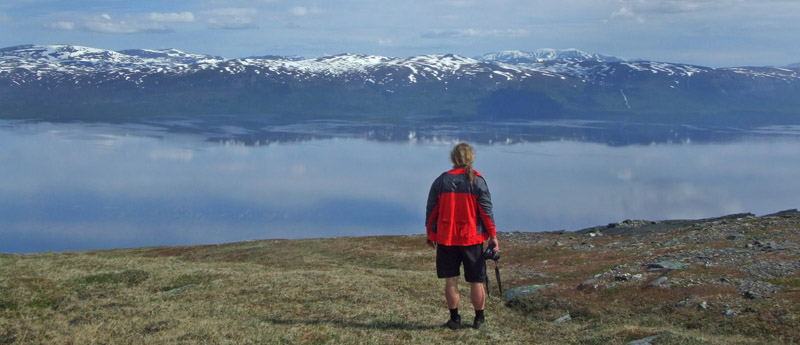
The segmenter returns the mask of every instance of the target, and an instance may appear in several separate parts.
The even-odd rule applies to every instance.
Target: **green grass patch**
[[[43,292],[36,293],[33,298],[27,304],[28,307],[36,309],[55,309],[58,304],[65,298],[65,295],[57,291],[41,291]]]
[[[800,277],[791,278],[783,277],[778,277],[775,278],[762,279],[762,281],[767,282],[771,284],[776,285],[786,286],[791,288],[796,289],[800,288]]]
[[[217,276],[205,273],[193,273],[191,274],[183,274],[177,277],[171,281],[166,285],[161,286],[159,289],[161,291],[168,291],[179,288],[191,285],[199,285],[208,283],[214,280]]]
[[[527,315],[535,315],[545,311],[548,311],[552,309],[560,309],[557,303],[550,298],[539,293],[532,293],[514,299],[508,302],[507,306],[520,312]]]
[[[0,291],[0,312],[3,311],[7,310],[12,311],[17,309],[17,303],[12,300],[8,295],[8,293],[4,290],[5,291]]]
[[[82,277],[77,279],[76,283],[81,286],[106,286],[110,285],[123,284],[129,287],[138,285],[148,279],[150,275],[148,272],[141,270],[127,270],[120,272],[115,272],[95,274]]]

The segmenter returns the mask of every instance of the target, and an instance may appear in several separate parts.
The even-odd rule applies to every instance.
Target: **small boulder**
[[[554,322],[559,324],[568,322],[572,320],[570,313],[565,315],[555,320]]]
[[[533,294],[539,294],[540,290],[550,288],[556,285],[554,284],[536,284],[532,285],[526,285],[507,290],[504,295],[505,302],[509,303],[516,299],[521,298]]]
[[[694,301],[694,296],[689,296],[684,300],[680,301],[675,304],[676,307],[684,307],[688,305],[693,301]]]
[[[616,275],[615,278],[616,281],[629,281],[632,279],[632,275],[629,273],[623,273],[625,274]]]
[[[655,340],[656,340],[663,335],[660,334],[656,335],[628,342],[627,345],[652,345]]]
[[[745,236],[747,235],[742,234],[733,234],[726,237],[727,240],[734,241],[744,239],[748,238]]]
[[[674,261],[661,261],[657,262],[648,264],[648,267],[652,270],[678,270],[687,268],[688,264],[680,262]]]
[[[587,280],[578,285],[578,290],[587,291],[595,290],[599,287],[600,283],[599,279],[593,278],[588,280]]]
[[[748,299],[762,299],[763,297],[762,295],[756,292],[752,291],[747,291],[744,293],[744,297]]]

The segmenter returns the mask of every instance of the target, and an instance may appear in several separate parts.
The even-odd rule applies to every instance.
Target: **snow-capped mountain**
[[[589,61],[602,62],[621,62],[629,60],[623,58],[599,54],[589,53],[576,49],[554,50],[556,49],[541,49],[530,52],[516,50],[488,53],[476,58],[483,61],[492,62],[499,62],[516,64],[523,63],[533,63],[551,61],[585,62]]]
[[[800,110],[800,71],[788,68],[715,68],[650,61],[633,61],[571,49],[560,51],[545,49],[532,52],[511,51],[487,54],[475,59],[456,55],[424,55],[405,58],[347,54],[313,58],[269,56],[234,59],[171,50],[138,49],[115,51],[69,45],[27,46],[0,48],[0,118],[40,117],[133,116],[208,113],[247,114],[278,116],[333,116],[342,115],[391,116],[481,116],[533,118],[608,115],[699,114],[753,111],[796,115]]]

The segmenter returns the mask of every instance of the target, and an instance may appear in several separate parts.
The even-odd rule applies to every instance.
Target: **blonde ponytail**
[[[454,168],[461,168],[465,170],[468,174],[470,183],[473,183],[476,175],[472,166],[474,159],[474,151],[472,147],[468,144],[463,141],[455,146],[452,150],[450,155],[450,159],[454,166]]]

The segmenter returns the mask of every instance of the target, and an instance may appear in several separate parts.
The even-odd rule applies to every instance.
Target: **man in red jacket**
[[[488,239],[490,247],[494,247],[495,252],[499,249],[492,209],[491,197],[485,179],[471,167],[474,160],[474,149],[466,143],[460,143],[453,148],[450,158],[453,164],[453,169],[440,175],[432,184],[427,203],[426,214],[427,244],[437,250],[436,262],[437,276],[445,279],[445,295],[450,313],[450,318],[445,325],[453,330],[461,327],[461,318],[457,311],[460,298],[457,285],[460,268],[463,262],[465,279],[470,283],[470,293],[475,312],[473,328],[480,328],[484,322],[485,294],[483,283],[486,279],[486,261],[482,258],[483,250],[483,243]]]

